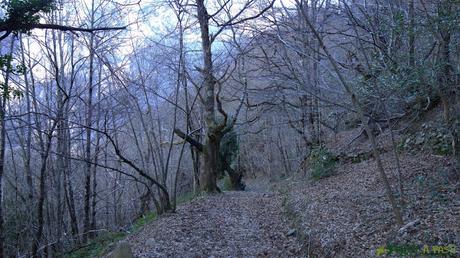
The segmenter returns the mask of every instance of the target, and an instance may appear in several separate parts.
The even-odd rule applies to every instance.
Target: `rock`
[[[114,250],[106,257],[108,258],[132,258],[134,257],[132,252],[130,244],[129,244],[126,242],[123,241],[119,243],[118,244]]]
[[[145,241],[145,246],[150,247],[154,247],[157,243],[154,238],[150,238]]]
[[[415,220],[410,222],[405,225],[401,228],[399,229],[399,233],[402,234],[406,233],[407,231],[411,230],[417,226],[420,222],[420,220],[418,219]]]
[[[415,142],[416,145],[420,145],[420,144],[424,143],[425,139],[424,140],[423,136],[417,136]]]
[[[296,230],[294,229],[290,229],[287,234],[287,236],[294,236],[296,234]]]

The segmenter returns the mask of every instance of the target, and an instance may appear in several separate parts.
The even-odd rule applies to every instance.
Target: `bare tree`
[[[201,38],[203,59],[203,66],[200,70],[204,81],[204,95],[203,102],[205,110],[205,119],[207,127],[207,133],[205,139],[203,151],[204,168],[200,182],[203,190],[209,192],[214,192],[218,191],[216,183],[217,175],[221,173],[218,158],[219,148],[221,139],[227,127],[227,115],[223,112],[222,105],[217,102],[217,109],[216,106],[216,87],[223,78],[217,78],[215,68],[213,64],[212,48],[212,44],[221,33],[227,28],[257,18],[270,9],[275,1],[271,1],[264,9],[253,16],[247,17],[242,17],[247,9],[252,8],[256,1],[251,0],[245,3],[242,8],[234,15],[224,22],[218,22],[217,25],[219,28],[217,32],[212,35],[209,30],[210,22],[223,10],[228,7],[229,2],[225,2],[215,14],[210,14],[205,4],[204,0],[196,0],[197,15],[200,27]],[[216,109],[224,116],[224,121],[219,123],[216,116]]]

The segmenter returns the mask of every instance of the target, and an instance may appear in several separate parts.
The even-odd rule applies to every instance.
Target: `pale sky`
[[[95,0],[96,6],[100,3],[106,3],[106,7],[99,9],[103,12],[108,12],[113,8],[117,8],[116,13],[122,12],[123,19],[116,22],[116,25],[128,24],[128,34],[123,46],[118,49],[120,57],[128,57],[132,52],[132,44],[141,44],[147,38],[153,38],[158,40],[174,29],[177,21],[173,11],[170,7],[164,4],[164,0],[141,0],[139,3],[138,0],[120,0],[117,2],[124,5],[112,4],[117,1]],[[77,11],[74,7],[66,5],[66,10],[71,14],[78,13],[78,16],[69,16],[69,18],[80,20],[80,23],[89,20],[88,13],[91,6],[91,0],[75,1],[80,4]],[[196,24],[195,11],[191,10],[192,17],[189,14],[189,23],[195,22],[195,29],[187,31],[185,38],[189,46],[200,41],[200,36]],[[31,40],[32,44],[31,51],[37,58],[43,54],[43,47],[33,40]],[[234,0],[230,9],[231,13],[237,13],[243,6],[244,0]],[[215,12],[218,8],[218,0],[208,0],[209,13]],[[286,7],[294,4],[295,0],[277,0],[275,5],[281,6],[281,1]],[[34,30],[33,32],[39,39],[44,40],[45,30]],[[35,67],[37,74],[43,74],[43,68]],[[84,46],[81,50],[83,55],[89,54]],[[77,40],[82,40],[82,33],[78,33],[79,36]],[[73,26],[89,26],[83,25],[73,24]],[[251,15],[249,10],[245,15]],[[197,48],[200,45],[196,44]]]

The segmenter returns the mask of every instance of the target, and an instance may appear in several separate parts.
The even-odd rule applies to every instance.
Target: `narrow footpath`
[[[179,207],[177,213],[169,214],[162,216],[152,223],[146,226],[139,232],[131,236],[127,240],[132,247],[135,257],[301,257],[300,244],[295,235],[295,231],[290,228],[290,224],[283,212],[281,199],[277,194],[268,192],[256,192],[246,191],[244,192],[229,192],[201,197]]]

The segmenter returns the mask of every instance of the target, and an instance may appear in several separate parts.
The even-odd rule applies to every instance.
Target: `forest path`
[[[228,192],[200,197],[191,202],[178,207],[177,213],[163,215],[152,223],[146,226],[139,232],[131,236],[126,240],[133,246],[133,252],[136,257],[299,257],[300,245],[295,236],[287,236],[290,231],[289,223],[283,213],[281,198],[276,193],[257,191],[245,191],[243,192]]]

